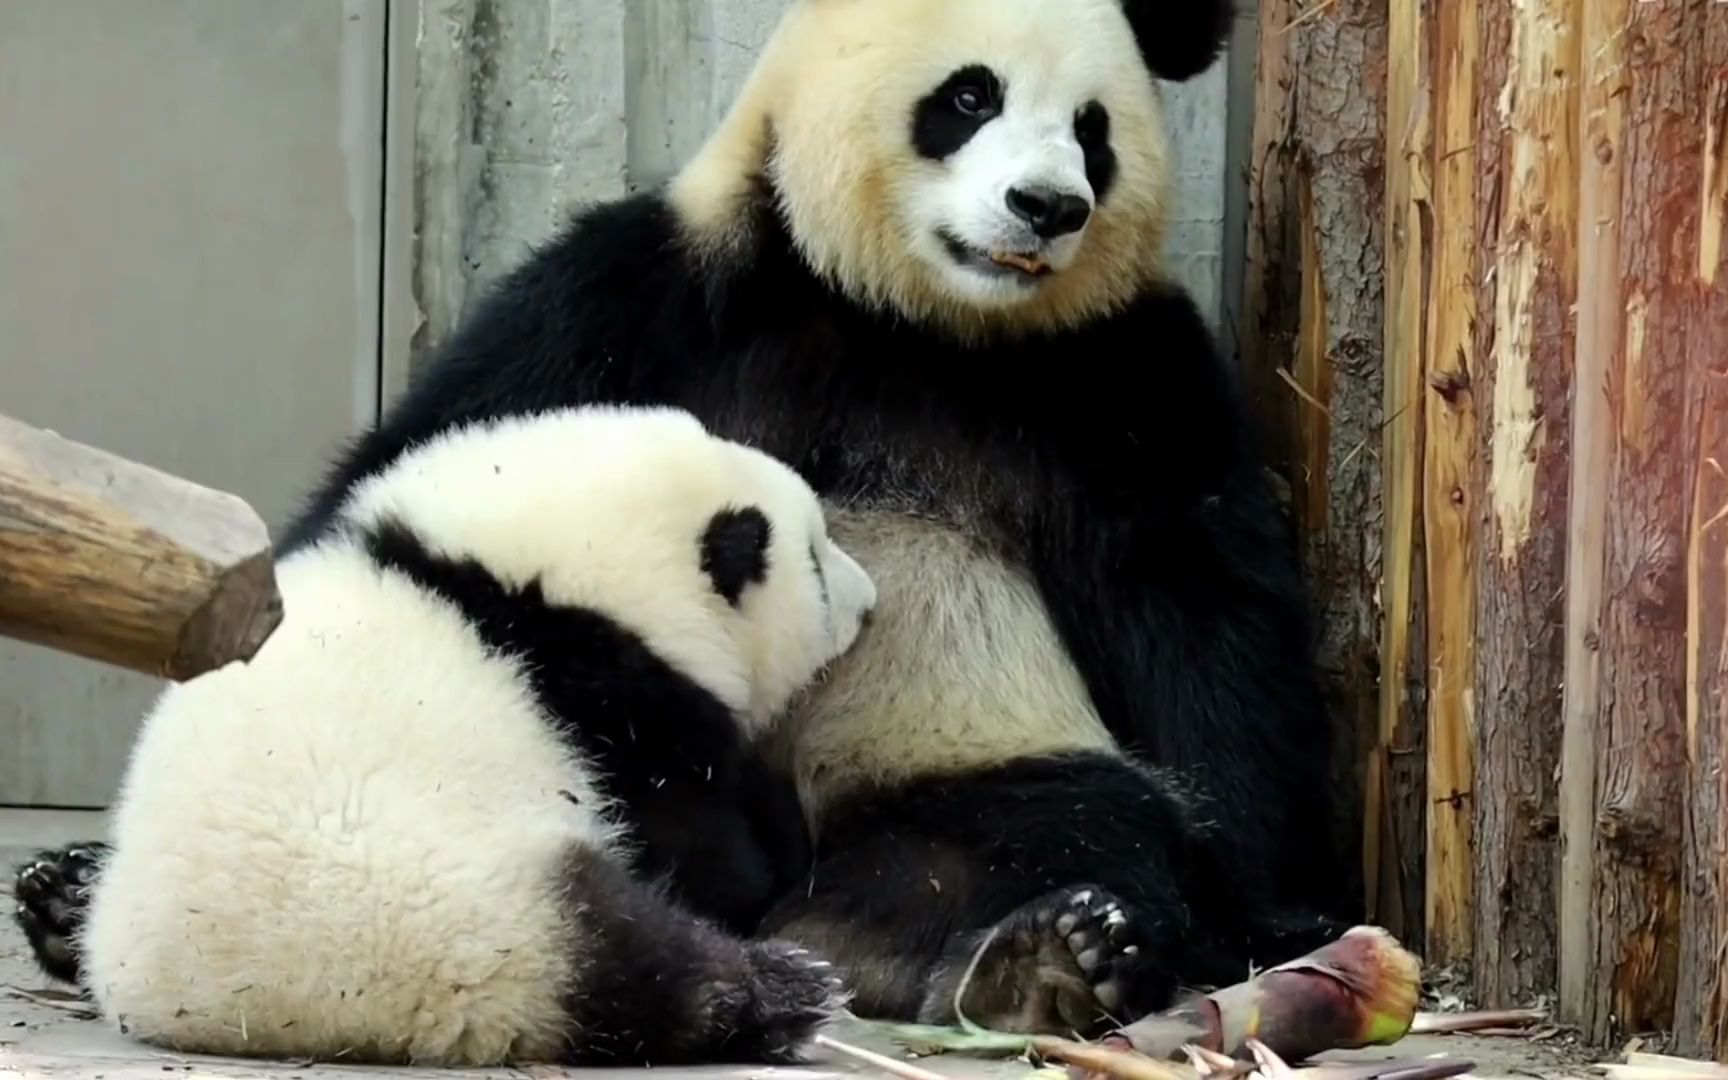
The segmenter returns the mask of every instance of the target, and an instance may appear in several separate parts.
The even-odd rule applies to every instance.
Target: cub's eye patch
[[[771,523],[760,509],[752,507],[722,509],[711,518],[699,541],[701,567],[711,580],[715,591],[736,607],[746,587],[764,581],[767,574],[767,549],[772,533]]]

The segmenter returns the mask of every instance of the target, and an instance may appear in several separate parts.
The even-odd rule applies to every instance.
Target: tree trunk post
[[[1554,990],[1557,973],[1556,911],[1559,861],[1557,787],[1564,677],[1564,607],[1574,341],[1572,307],[1576,287],[1579,0],[1494,0],[1484,5],[1481,29],[1484,66],[1476,97],[1481,209],[1477,219],[1484,246],[1474,275],[1479,282],[1476,399],[1480,403],[1478,592],[1476,846],[1474,990],[1482,1008],[1516,1008]]]
[[[1687,772],[1675,1029],[1677,1048],[1682,1053],[1728,1061],[1728,770],[1723,761],[1728,752],[1728,266],[1724,266],[1723,247],[1728,231],[1728,18],[1715,11],[1702,24],[1686,29],[1703,43],[1702,96],[1695,117],[1699,126],[1695,301],[1688,322],[1689,369],[1697,412],[1686,595],[1687,652],[1685,737]]]
[[[1387,814],[1396,836],[1384,848],[1397,859],[1390,889],[1369,883],[1370,894],[1408,897],[1419,921],[1421,844],[1420,715],[1404,715],[1390,736],[1378,732],[1380,615],[1374,592],[1382,572],[1378,498],[1383,414],[1383,189],[1387,45],[1385,0],[1343,0],[1316,6],[1269,0],[1261,8],[1247,253],[1243,363],[1262,415],[1273,424],[1274,456],[1289,483],[1293,513],[1321,636],[1318,649],[1330,705],[1340,725],[1339,787],[1353,797],[1367,767],[1381,785],[1369,808],[1370,823]],[[1393,931],[1408,935],[1413,928],[1400,912],[1380,913]],[[1350,840],[1366,839],[1353,813]]]

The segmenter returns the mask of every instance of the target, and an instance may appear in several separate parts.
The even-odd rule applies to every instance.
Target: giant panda
[[[346,494],[419,440],[465,420],[572,402],[653,402],[687,407],[713,429],[790,462],[830,503],[834,533],[874,577],[881,596],[872,630],[777,732],[776,759],[796,783],[816,860],[753,932],[799,940],[837,962],[860,1015],[945,1022],[955,1015],[1009,1030],[1084,1032],[1165,1003],[1178,987],[1228,982],[1323,943],[1359,916],[1332,834],[1329,720],[1315,669],[1309,613],[1286,525],[1267,483],[1237,382],[1190,297],[1166,279],[1160,253],[1173,184],[1158,84],[1195,76],[1219,56],[1233,15],[1220,0],[793,0],[725,119],[668,185],[585,209],[498,285],[443,344],[390,414],[342,454],[283,543],[291,549],[326,535]]]
[[[819,500],[789,468],[760,452],[712,437],[687,413],[592,407],[462,425],[441,432],[354,488],[327,532],[279,561],[286,619],[253,659],[166,689],[146,718],[128,765],[79,935],[71,945],[83,984],[106,1017],[139,1040],[187,1052],[461,1066],[537,1060],[640,1063],[797,1060],[844,1000],[836,971],[805,948],[733,935],[688,911],[661,879],[691,871],[683,853],[712,839],[732,849],[749,745],[855,637],[876,599],[872,580],[828,537]],[[19,898],[39,901],[53,865],[24,874]]]

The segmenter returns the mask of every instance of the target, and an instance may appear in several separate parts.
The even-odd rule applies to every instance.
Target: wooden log
[[[1478,32],[1478,0],[1445,0],[1428,9],[1428,35],[1434,51],[1429,110],[1435,121],[1431,156],[1433,264],[1423,310],[1427,365],[1421,387],[1425,439],[1423,511],[1428,655],[1426,907],[1426,960],[1432,965],[1471,966],[1474,954],[1475,694],[1476,663],[1475,508],[1479,500],[1470,475],[1476,455],[1477,408],[1471,389],[1474,368],[1477,279],[1476,176]]]
[[[1709,1056],[1728,1063],[1728,772],[1723,763],[1728,751],[1728,295],[1720,278],[1703,297],[1712,310],[1700,312],[1694,323],[1699,336],[1693,352],[1703,382],[1692,512],[1693,525],[1688,555],[1686,733],[1688,773],[1675,1027],[1676,1048],[1684,1054]],[[1728,84],[1719,84],[1718,95],[1728,102]]]
[[[1481,492],[1477,579],[1476,747],[1474,991],[1482,1008],[1513,1008],[1555,991],[1557,972],[1555,917],[1559,863],[1557,786],[1564,677],[1564,611],[1574,338],[1571,312],[1577,274],[1578,0],[1486,0],[1482,12],[1474,170],[1480,178],[1477,223],[1483,242],[1474,276],[1479,285],[1474,390],[1480,409],[1476,489]]]
[[[1566,610],[1559,806],[1561,853],[1557,930],[1558,1015],[1563,1021],[1580,1025],[1591,1010],[1592,989],[1599,974],[1594,955],[1598,928],[1593,903],[1598,714],[1602,696],[1602,603],[1606,557],[1610,473],[1616,452],[1610,385],[1622,336],[1624,300],[1620,287],[1620,250],[1623,228],[1620,212],[1627,75],[1623,29],[1629,15],[1627,0],[1581,0],[1579,7],[1580,130],[1577,237],[1578,279],[1566,585]]]
[[[1276,457],[1286,476],[1320,632],[1319,656],[1333,713],[1340,725],[1340,789],[1354,795],[1367,762],[1375,762],[1384,782],[1374,805],[1392,814],[1390,851],[1398,854],[1395,891],[1409,894],[1419,920],[1421,815],[1420,760],[1420,717],[1385,738],[1377,738],[1380,616],[1375,596],[1381,575],[1378,489],[1383,419],[1382,257],[1386,11],[1384,0],[1343,0],[1315,5],[1270,0],[1262,5],[1243,324],[1244,371],[1275,431]],[[1379,919],[1403,937],[1412,934],[1408,921],[1382,911]],[[1354,799],[1347,798],[1354,840],[1362,837]]]
[[[0,416],[0,634],[148,674],[181,681],[235,660],[250,659],[282,617],[267,529],[242,500]]]
[[[1679,885],[1686,762],[1686,564],[1697,431],[1696,381],[1688,371],[1698,247],[1706,18],[1715,17],[1710,0],[1657,4],[1620,0],[1625,122],[1620,141],[1621,179],[1618,203],[1622,325],[1607,378],[1616,452],[1609,474],[1602,593],[1592,900],[1596,925],[1594,971],[1582,1018],[1585,1034],[1601,1043],[1638,1032],[1668,1030],[1674,1018],[1681,902]]]
[[[1431,126],[1432,60],[1427,31],[1433,7],[1427,2],[1388,5],[1386,243],[1384,353],[1381,497],[1383,505],[1380,670],[1375,752],[1368,766],[1365,858],[1377,892],[1370,892],[1369,919],[1401,927],[1395,933],[1408,940],[1422,940],[1428,906],[1425,884],[1427,836],[1426,759],[1408,753],[1404,778],[1394,775],[1396,749],[1429,746],[1423,694],[1427,622],[1423,615],[1425,562],[1423,557],[1424,387],[1430,343],[1424,330],[1432,268]],[[1410,739],[1411,732],[1423,732],[1423,740]]]
[[[1728,747],[1728,270],[1721,251],[1728,218],[1728,21],[1718,16],[1699,31],[1705,42],[1703,108],[1698,115],[1703,144],[1699,164],[1696,295],[1690,320],[1689,363],[1698,413],[1687,578],[1686,756],[1688,765],[1675,1031],[1678,1052],[1728,1061],[1728,772],[1723,763]]]

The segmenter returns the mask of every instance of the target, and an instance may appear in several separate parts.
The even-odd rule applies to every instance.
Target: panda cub
[[[714,437],[686,413],[664,409],[586,408],[454,428],[422,443],[353,491],[330,534],[279,561],[287,617],[256,658],[167,689],[145,720],[113,811],[111,847],[93,848],[82,865],[94,881],[76,941],[48,941],[26,894],[18,909],[40,950],[66,958],[109,1020],[143,1041],[191,1052],[447,1066],[534,1060],[639,1063],[792,1060],[841,1003],[840,984],[828,964],[783,941],[747,941],[691,913],[648,873],[656,846],[684,847],[745,799],[747,747],[857,636],[876,599],[872,579],[828,538],[818,499],[790,469],[758,451]],[[46,863],[21,888],[65,888]]]

